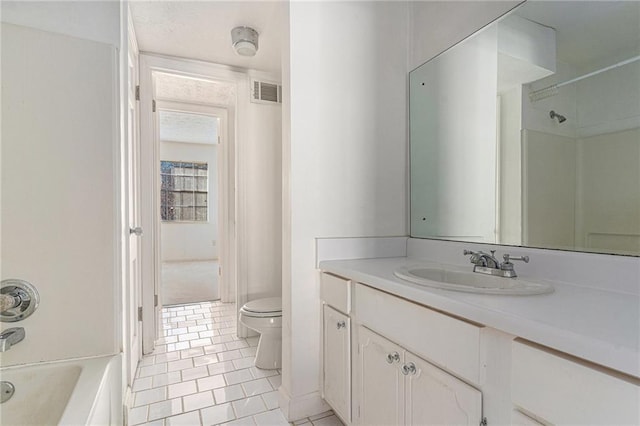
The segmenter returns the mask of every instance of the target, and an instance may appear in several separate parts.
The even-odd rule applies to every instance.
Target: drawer
[[[517,408],[553,424],[628,425],[640,425],[640,380],[610,371],[573,357],[550,350],[519,339],[512,343],[512,399]]]
[[[351,281],[347,279],[327,273],[322,273],[321,275],[320,292],[321,298],[324,302],[345,314],[350,314],[351,308]]]
[[[392,340],[396,343],[444,369],[474,384],[480,384],[480,340],[482,327],[450,316],[358,283],[355,287],[355,315],[358,322]]]

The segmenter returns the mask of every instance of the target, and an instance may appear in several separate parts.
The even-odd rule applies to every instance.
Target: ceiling
[[[281,38],[284,27],[282,21],[284,3],[280,1],[189,1],[182,0],[164,1],[142,1],[134,0],[129,3],[133,22],[140,51],[206,61],[242,68],[277,73],[281,73]],[[236,54],[232,47],[230,31],[237,26],[248,26],[254,28],[259,34],[259,48],[255,57],[243,57]]]

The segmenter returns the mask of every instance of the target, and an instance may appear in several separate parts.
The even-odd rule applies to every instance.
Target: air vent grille
[[[253,87],[251,99],[252,102],[272,104],[275,103],[282,103],[282,93],[281,86],[275,83],[253,80]]]

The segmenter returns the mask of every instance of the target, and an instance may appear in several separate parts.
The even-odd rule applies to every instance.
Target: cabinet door
[[[408,352],[405,355],[405,361],[402,367],[403,372],[406,376],[406,425],[471,425],[476,426],[481,423],[482,409],[482,397],[481,392],[442,370]]]
[[[324,398],[327,402],[341,418],[347,422],[351,422],[351,388],[350,324],[349,317],[335,310],[327,305],[324,306]]]
[[[365,426],[380,425],[402,425],[404,421],[403,399],[404,395],[403,381],[404,377],[399,370],[403,357],[403,349],[364,327],[359,326],[358,334],[357,393],[358,406],[356,410],[357,423]]]

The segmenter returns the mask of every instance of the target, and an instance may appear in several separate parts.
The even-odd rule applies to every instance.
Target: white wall
[[[316,237],[338,236],[405,235],[407,231],[406,140],[406,111],[407,41],[408,12],[406,3],[378,2],[292,2],[289,6],[289,47],[283,50],[284,117],[283,124],[283,365],[282,406],[291,420],[324,410],[319,394],[320,354],[320,321],[318,276],[314,266]]]
[[[40,292],[41,304],[32,316],[17,324],[2,323],[2,328],[20,326],[26,329],[26,339],[1,355],[2,366],[8,365],[115,353],[120,350],[117,312],[119,299],[118,240],[120,233],[118,203],[119,138],[118,115],[118,66],[115,46],[3,23],[1,40],[2,66],[2,278],[20,278],[32,282]],[[95,12],[84,17],[99,20],[119,32],[119,15],[104,18],[99,7]]]
[[[576,246],[592,250],[612,253],[633,254],[637,255],[640,251],[640,189],[640,129],[635,129],[585,138],[578,140],[578,159],[576,221]]]
[[[161,261],[209,260],[218,258],[218,222],[217,218],[218,208],[218,173],[217,146],[212,144],[203,144],[160,141],[160,161],[170,161],[203,162],[208,163],[209,176],[208,183],[208,199],[209,219],[207,223],[161,222]]]
[[[244,182],[246,206],[245,224],[247,249],[245,258],[247,291],[246,300],[268,297],[280,296],[282,291],[282,117],[282,105],[259,104],[250,102],[241,123],[246,126],[246,139],[243,144],[243,157],[239,158]]]
[[[576,141],[571,138],[528,130],[523,131],[522,155],[523,215],[523,245],[533,247],[543,247],[567,249],[574,249],[574,234],[576,187]]]
[[[109,44],[116,46],[120,45],[120,1],[85,1],[81,0],[71,1],[8,1],[2,0],[2,21],[13,24],[35,28],[51,32]]]

